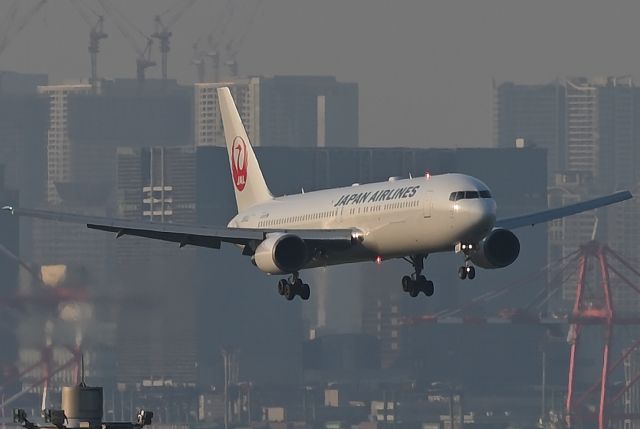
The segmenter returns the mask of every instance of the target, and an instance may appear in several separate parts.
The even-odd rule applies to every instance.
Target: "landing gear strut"
[[[308,284],[302,282],[297,272],[294,272],[289,279],[283,279],[279,280],[278,285],[278,293],[283,296],[289,301],[293,300],[296,296],[300,296],[302,300],[308,300],[310,296],[310,288]]]
[[[410,276],[407,275],[402,278],[402,287],[403,291],[408,293],[412,297],[417,297],[421,291],[427,296],[432,296],[434,292],[434,285],[431,280],[427,280],[425,276],[421,274],[424,268],[424,261],[428,255],[422,254],[417,255],[413,255],[408,258],[403,258],[414,267],[414,273]]]
[[[465,256],[465,262],[464,266],[460,266],[458,270],[458,277],[462,280],[466,279],[473,280],[475,277],[475,267],[472,265],[470,257],[471,252],[475,250],[475,246],[470,244],[464,244],[460,243],[456,248],[456,252],[463,252]]]

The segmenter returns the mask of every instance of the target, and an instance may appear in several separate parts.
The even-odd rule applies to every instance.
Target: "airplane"
[[[427,175],[419,177],[321,190],[286,196],[274,197],[268,188],[229,89],[221,86],[217,91],[238,212],[225,227],[148,222],[87,216],[23,208],[3,207],[16,215],[85,224],[88,228],[116,233],[116,238],[127,235],[179,243],[180,247],[188,245],[219,249],[223,242],[237,245],[259,270],[267,274],[289,276],[278,280],[278,293],[291,301],[298,295],[303,301],[310,298],[310,286],[303,282],[299,274],[304,269],[350,263],[401,258],[412,264],[413,272],[401,278],[402,289],[414,298],[422,292],[428,297],[434,294],[434,284],[422,274],[427,256],[437,252],[454,252],[464,255],[464,264],[458,268],[459,279],[474,279],[476,274],[475,266],[487,269],[506,268],[518,258],[521,244],[512,229],[545,222],[616,203],[632,198],[630,191],[622,191],[598,198],[566,206],[504,219],[496,219],[496,203],[488,186],[478,179],[464,174]]]

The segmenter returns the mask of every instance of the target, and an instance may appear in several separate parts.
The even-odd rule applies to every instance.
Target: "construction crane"
[[[73,6],[86,23],[90,26],[90,30],[88,50],[90,54],[91,68],[91,76],[90,80],[94,93],[97,91],[98,74],[97,65],[97,57],[98,57],[100,41],[108,37],[103,28],[104,24],[104,17],[92,10],[90,11],[98,18],[95,22],[85,9],[88,8],[85,1],[77,0],[69,0]]]
[[[168,73],[168,54],[170,50],[170,40],[173,34],[171,29],[189,8],[195,4],[197,0],[179,0],[171,7],[154,18],[155,28],[154,33],[151,34],[151,37],[158,39],[160,43],[162,79],[166,81]]]
[[[192,64],[194,64],[196,68],[197,78],[197,82],[200,83],[204,82],[206,77],[206,71],[205,67],[206,65],[205,61],[206,55],[204,52],[199,49],[199,44],[200,38],[192,45],[193,51],[193,57]]]
[[[100,5],[109,18],[112,19],[119,31],[137,54],[136,61],[136,76],[140,85],[145,81],[146,69],[155,66],[156,62],[151,59],[151,55],[153,43],[153,39],[145,34],[127,19],[125,15],[109,2],[104,0],[97,0]],[[144,48],[140,46],[132,32],[135,31],[138,35],[146,40]]]
[[[194,56],[191,63],[196,66],[197,78],[199,82],[203,82],[207,79],[206,72],[206,60],[210,59],[213,72],[211,78],[213,82],[219,82],[220,76],[219,70],[220,62],[220,56],[218,50],[218,46],[224,35],[227,27],[230,23],[234,14],[235,6],[232,0],[227,0],[221,10],[216,12],[212,20],[211,30],[206,37],[208,46],[204,49],[200,49],[200,37],[193,44]]]
[[[258,15],[262,9],[262,0],[257,0],[253,9],[250,13],[248,18],[245,22],[244,29],[235,37],[226,42],[225,51],[227,59],[225,63],[228,69],[229,74],[233,77],[237,77],[239,73],[237,58],[237,54],[238,54]]]
[[[18,3],[23,3],[23,1],[15,0],[10,7],[10,10],[8,14],[5,27],[0,34],[0,56],[4,52],[14,37],[21,32],[41,8],[46,4],[47,0],[40,0],[27,11],[22,17],[18,17]]]

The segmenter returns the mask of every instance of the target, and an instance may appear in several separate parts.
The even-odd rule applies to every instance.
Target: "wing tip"
[[[15,212],[15,210],[13,206],[6,205],[8,206],[3,206],[1,210],[5,211],[9,211],[12,214],[16,213]]]

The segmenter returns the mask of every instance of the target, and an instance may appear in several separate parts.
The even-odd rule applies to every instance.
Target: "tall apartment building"
[[[16,72],[12,71],[0,70],[0,95],[33,95],[37,94],[37,87],[39,86],[48,84],[48,76],[45,74],[37,74]]]
[[[195,142],[197,146],[224,146],[224,138],[217,99],[216,88],[222,86],[230,86],[239,111],[251,140],[254,146],[338,147],[358,147],[358,84],[337,82],[334,77],[314,76],[275,76],[273,77],[255,77],[218,83],[195,83]]]
[[[4,384],[4,378],[11,374],[17,357],[17,322],[11,311],[7,311],[3,307],[0,311],[0,323],[3,327],[0,331],[0,369],[0,384]],[[3,251],[0,257],[0,271],[2,275],[2,281],[0,281],[0,296],[7,298],[17,293],[18,289],[19,268],[18,263]],[[19,232],[19,220],[8,213],[0,214],[0,244],[14,255],[20,255]],[[4,176],[4,167],[0,164],[0,202],[2,206],[19,204],[19,192],[5,187]],[[7,301],[0,305],[8,305]]]
[[[33,94],[17,94],[0,92],[0,163],[4,164],[5,181],[7,185],[21,191],[24,205],[34,206],[42,202],[44,195],[47,173],[47,134],[49,122],[49,100],[44,97]]]
[[[91,94],[91,85],[78,83],[76,84],[50,85],[38,87],[39,93],[49,97],[49,127],[47,135],[47,203],[52,204],[60,204],[62,200],[56,188],[56,183],[65,183],[71,181],[71,168],[72,144],[69,136],[68,121],[69,94]]]
[[[124,237],[117,241],[114,269],[118,277],[118,294],[125,299],[132,295],[143,297],[149,304],[134,311],[123,311],[118,314],[117,353],[117,381],[131,387],[137,384],[184,387],[195,387],[198,377],[194,287],[196,254],[194,248],[179,249],[174,245],[140,238]],[[117,215],[122,218],[147,221],[188,224],[196,221],[195,193],[196,189],[195,150],[193,146],[177,147],[119,148],[117,152]]]
[[[566,168],[566,136],[565,88],[560,81],[551,83],[538,85],[526,85],[509,82],[502,83],[494,88],[494,146],[500,148],[515,148],[517,139],[523,139],[526,144],[545,149],[548,155],[547,168],[549,181],[553,180],[555,174]]]

